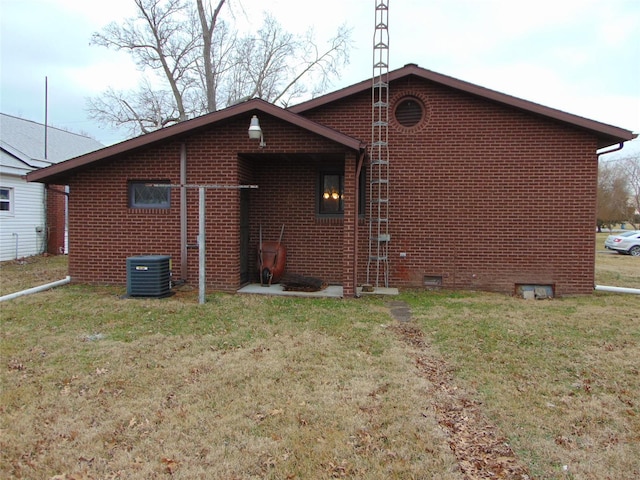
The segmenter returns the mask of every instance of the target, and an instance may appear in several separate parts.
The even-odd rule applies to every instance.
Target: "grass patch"
[[[545,301],[530,301],[494,294],[468,292],[404,292],[398,299],[410,304],[414,323],[421,329],[432,352],[422,355],[397,337],[386,305],[380,299],[336,300],[209,294],[205,305],[198,305],[195,291],[164,299],[122,299],[123,288],[70,285],[0,304],[0,478],[50,478],[58,474],[76,478],[211,478],[234,479],[267,478],[420,478],[463,479],[444,432],[438,427],[432,395],[441,387],[417,373],[415,358],[445,360],[456,385],[477,401],[537,479],[573,478],[577,479],[630,478],[640,477],[640,351],[639,296],[600,293]],[[50,257],[43,262],[0,264],[3,292],[15,291],[65,277],[66,257]],[[640,271],[633,257],[597,252],[596,276],[598,284],[640,287]]]
[[[453,299],[444,294],[432,294],[428,302],[423,301],[424,294],[405,295],[412,307],[415,319],[455,370],[456,377],[470,390],[478,392],[488,414],[510,439],[512,445],[529,466],[534,477],[552,479],[567,475],[571,478],[632,478],[640,474],[640,406],[637,401],[640,385],[638,362],[640,355],[640,296],[598,295],[543,301],[528,301],[492,294],[470,294],[464,298]]]
[[[640,257],[634,257],[627,255],[623,255],[604,249],[604,243],[609,233],[602,233],[597,234],[596,247],[596,284],[600,285],[624,287],[636,288],[640,288]]]
[[[207,305],[197,305],[196,299],[122,300],[115,289],[70,286],[4,303],[0,408],[2,419],[0,477],[43,478],[66,474],[96,478],[312,478],[418,478],[424,475],[440,478],[458,478],[455,461],[429,410],[426,381],[416,377],[410,360],[394,333],[387,328],[390,319],[379,301],[310,300],[220,295],[209,296]]]
[[[8,261],[0,262],[0,296],[12,293],[63,279],[68,275],[68,257],[63,255],[57,256],[49,256],[39,255],[13,261]]]

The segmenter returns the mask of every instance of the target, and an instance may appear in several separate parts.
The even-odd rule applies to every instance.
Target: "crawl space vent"
[[[143,297],[160,298],[170,295],[170,256],[164,255],[149,255],[147,256],[128,257],[126,261],[127,269],[127,296],[132,297]]]
[[[438,275],[424,275],[423,280],[423,284],[425,287],[432,288],[437,288],[442,287],[442,276]]]
[[[553,285],[525,284],[516,285],[516,294],[520,297],[526,299],[549,299],[554,298],[554,289]]]

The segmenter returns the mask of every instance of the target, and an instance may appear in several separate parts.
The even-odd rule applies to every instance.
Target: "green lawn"
[[[391,317],[387,298],[322,300],[212,294],[199,306],[196,291],[164,299],[122,299],[123,288],[71,285],[1,303],[0,372],[0,478],[219,478],[223,479],[392,478],[490,478],[520,478],[524,468],[536,479],[573,478],[577,479],[632,478],[640,476],[640,296],[601,293],[543,301],[529,301],[498,294],[466,292],[405,292],[391,300],[404,302],[411,307],[412,321],[401,325]],[[41,272],[65,273],[55,257],[51,267],[36,262],[1,266],[3,290],[52,280]],[[598,276],[622,286],[638,286],[640,272],[631,256],[597,254]],[[30,265],[36,271],[28,281]]]

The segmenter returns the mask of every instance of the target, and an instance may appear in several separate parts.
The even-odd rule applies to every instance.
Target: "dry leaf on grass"
[[[179,464],[177,461],[169,458],[163,457],[161,461],[165,466],[165,472],[171,475],[173,475],[178,468]]]

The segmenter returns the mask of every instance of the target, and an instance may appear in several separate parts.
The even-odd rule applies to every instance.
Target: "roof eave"
[[[618,143],[635,139],[637,135],[628,130],[602,123],[516,97],[422,68],[414,64],[409,64],[390,72],[388,78],[389,82],[412,75],[450,87],[483,98],[541,116],[572,125],[593,132],[598,138],[598,149]],[[290,111],[300,114],[372,88],[372,80],[368,79],[345,88],[291,107]]]
[[[27,175],[27,181],[47,183],[65,176],[78,169],[93,163],[143,148],[157,142],[172,138],[177,138],[221,121],[243,114],[254,112],[273,116],[341,144],[350,149],[358,151],[364,149],[366,144],[360,140],[346,135],[342,133],[260,99],[253,99],[212,113],[208,114],[113,145],[33,172]]]

